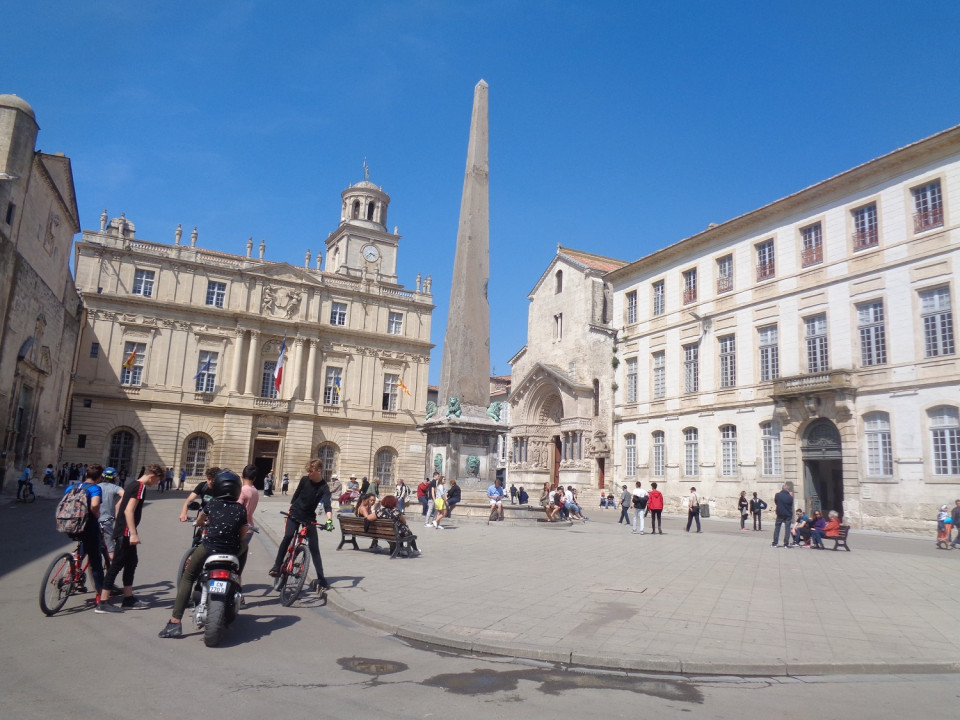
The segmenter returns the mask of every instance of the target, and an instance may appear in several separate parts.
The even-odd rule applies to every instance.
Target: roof
[[[603,272],[609,272],[620,268],[628,264],[628,262],[621,260],[563,247],[558,245],[558,254],[562,255],[570,259],[587,267]]]

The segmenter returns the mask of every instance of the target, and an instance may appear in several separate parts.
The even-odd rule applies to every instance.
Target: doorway
[[[843,490],[842,449],[840,434],[834,423],[827,419],[822,418],[812,422],[804,434],[801,448],[804,471],[804,487],[805,509],[809,515],[816,510],[820,510],[825,517],[830,510],[835,510],[842,518],[844,494]]]
[[[257,472],[255,482],[255,486],[261,491],[264,487],[263,480],[269,472],[273,471],[279,454],[280,441],[271,439],[256,439],[254,443],[253,452],[253,463],[257,468]],[[279,486],[280,477],[275,473],[276,488]]]

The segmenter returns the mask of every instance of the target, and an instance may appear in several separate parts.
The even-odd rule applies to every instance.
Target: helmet
[[[102,477],[107,480],[113,480],[116,476],[116,469],[112,467],[108,467],[103,470]]]
[[[210,494],[214,497],[236,501],[239,498],[242,484],[240,477],[235,473],[229,470],[223,470],[211,481]]]

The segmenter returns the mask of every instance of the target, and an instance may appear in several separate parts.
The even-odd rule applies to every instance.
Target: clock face
[[[379,250],[375,246],[371,245],[367,245],[362,248],[362,254],[365,259],[370,262],[375,262],[379,257]]]

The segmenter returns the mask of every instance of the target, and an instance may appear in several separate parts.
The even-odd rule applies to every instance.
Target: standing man
[[[511,504],[515,504],[518,496],[518,492],[516,486],[512,483],[510,488]]]
[[[185,483],[187,475],[187,472],[185,468],[181,467],[180,469],[178,483],[178,490],[183,491],[185,487]]]
[[[115,484],[116,470],[112,467],[107,467],[103,472],[102,479],[100,483],[101,498],[99,522],[104,543],[107,549],[109,561],[112,562],[115,550],[115,542],[113,534],[116,518],[116,509],[125,491]],[[121,592],[117,587],[107,588],[111,593],[117,594]]]
[[[138,547],[141,543],[138,528],[142,513],[144,499],[147,487],[155,486],[164,481],[165,471],[162,465],[156,463],[149,466],[146,473],[137,480],[129,493],[125,492],[120,504],[114,530],[114,538],[116,542],[114,557],[104,580],[104,586],[109,587],[113,585],[118,574],[123,570],[123,599],[121,605],[123,609],[137,609],[146,607],[145,603],[133,595],[133,583],[138,562]]]
[[[784,542],[783,547],[786,548],[791,547],[790,542],[790,537],[791,523],[793,512],[793,495],[790,489],[790,485],[785,483],[780,492],[775,495],[776,523],[772,546],[777,547],[781,525],[785,526]]]
[[[620,501],[621,515],[618,524],[626,523],[629,527],[630,524],[629,511],[632,497],[632,493],[629,491],[628,487],[625,483],[622,487],[622,491]]]
[[[955,507],[951,510],[951,515],[953,527],[957,532],[957,536],[951,544],[953,547],[957,547],[960,542],[960,499],[955,500]]]
[[[640,481],[636,481],[635,488],[632,493],[633,516],[632,533],[637,534],[638,520],[639,522],[639,534],[644,535],[644,516],[648,503],[648,493],[643,489]]]
[[[691,487],[690,491],[688,507],[688,519],[686,527],[686,531],[689,532],[692,524],[695,520],[697,528],[696,532],[701,533],[700,514],[700,502],[695,487]]]
[[[657,488],[658,484],[654,481],[651,485],[651,490],[648,497],[648,507],[651,517],[651,534],[662,534],[662,513],[664,500],[662,494]]]
[[[422,482],[418,484],[416,493],[417,501],[421,504],[422,512],[422,516],[426,517],[427,513],[428,501],[427,491],[428,493],[429,482],[426,477]]]
[[[503,520],[503,508],[502,506],[505,494],[501,484],[501,480],[497,478],[494,484],[488,487],[488,497],[491,507],[490,520]]]
[[[237,502],[245,508],[247,531],[242,539],[242,549],[239,559],[240,564],[239,571],[242,574],[247,558],[248,547],[256,528],[256,524],[254,520],[254,513],[259,501],[259,494],[255,485],[257,473],[257,467],[253,463],[243,467],[241,478],[241,486]]]
[[[435,508],[436,488],[440,480],[440,476],[439,472],[434,472],[432,479],[427,484],[424,495],[426,499],[425,520],[424,526],[432,526],[432,520]]]
[[[753,496],[750,502],[750,510],[753,520],[753,530],[758,531],[762,530],[762,519],[761,514],[763,510],[767,508],[767,504],[763,500],[759,498],[757,492],[753,492]]]

